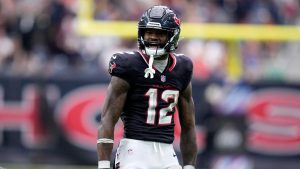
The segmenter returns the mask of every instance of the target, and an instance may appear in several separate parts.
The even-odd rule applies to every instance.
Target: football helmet
[[[145,11],[145,12],[140,19],[138,23],[138,45],[139,49],[144,50],[147,55],[151,55],[155,58],[159,57],[173,51],[177,48],[180,32],[180,21],[177,17],[173,10],[172,10],[166,6],[154,6]],[[161,44],[157,42],[153,42],[145,41],[144,38],[144,34],[146,29],[157,29],[164,30],[168,32],[168,40],[165,44]],[[154,48],[149,46],[157,46],[157,48]]]

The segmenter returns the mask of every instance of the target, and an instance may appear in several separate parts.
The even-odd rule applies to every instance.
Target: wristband
[[[114,142],[114,140],[106,138],[99,138],[97,141],[98,145],[100,143],[109,143],[113,144]]]
[[[108,169],[110,168],[110,161],[106,160],[101,160],[103,161],[98,161],[98,169],[105,169],[103,168]]]
[[[191,165],[186,165],[182,168],[185,169],[195,169],[195,166]]]

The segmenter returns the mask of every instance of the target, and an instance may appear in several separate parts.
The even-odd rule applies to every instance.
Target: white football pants
[[[115,162],[115,169],[182,169],[182,167],[180,166],[172,144],[161,143],[148,141],[144,141],[124,138],[120,142],[116,153]]]

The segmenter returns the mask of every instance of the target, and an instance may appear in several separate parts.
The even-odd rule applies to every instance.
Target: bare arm
[[[98,129],[98,139],[101,138],[114,139],[114,128],[120,116],[123,109],[124,104],[126,100],[127,93],[129,89],[129,83],[122,79],[114,76],[113,75],[110,83],[108,87],[108,92],[105,101],[102,114],[101,115],[101,121],[100,125]],[[103,160],[107,160],[110,161],[112,152],[113,144],[105,143],[98,143],[97,146],[98,159],[99,161]]]
[[[192,89],[191,82],[186,89],[182,92],[181,92],[178,104],[180,121],[181,126],[181,130],[180,147],[182,155],[183,161],[183,165],[191,165],[195,166],[196,162],[197,152],[196,138],[195,131],[195,117],[194,104],[192,96]]]

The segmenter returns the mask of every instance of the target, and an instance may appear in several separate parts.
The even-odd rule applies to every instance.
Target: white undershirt
[[[158,60],[154,59],[153,64],[154,67],[161,73],[164,71],[168,63],[168,56],[166,59],[162,60]]]

